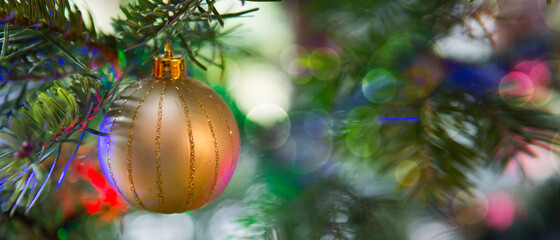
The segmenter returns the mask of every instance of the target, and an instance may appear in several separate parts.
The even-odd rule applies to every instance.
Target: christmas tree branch
[[[172,1],[167,4],[160,1],[140,1],[135,4],[129,4],[121,7],[126,18],[114,20],[114,27],[118,33],[118,37],[121,42],[125,43],[125,52],[139,51],[131,54],[146,55],[150,55],[143,63],[150,61],[151,57],[158,53],[162,48],[165,42],[170,41],[179,49],[183,49],[192,61],[203,69],[207,69],[196,57],[195,51],[205,46],[214,46],[219,45],[218,40],[221,35],[219,28],[224,26],[224,19],[242,16],[258,10],[259,9],[251,9],[239,12],[223,14],[219,13],[215,6],[215,0],[189,0],[185,1]],[[147,45],[150,46],[147,48],[140,48]],[[219,49],[213,49],[213,51],[219,51]]]
[[[28,190],[34,197],[28,203],[28,208],[33,205],[50,177],[55,164],[53,163],[41,186],[27,184],[31,181],[35,182],[41,178],[40,165],[55,152],[57,153],[54,162],[58,160],[62,146],[77,132],[87,127],[89,120],[100,114],[104,107],[112,96],[112,89],[104,90],[95,78],[76,76],[68,87],[55,80],[55,86],[37,94],[37,100],[28,99],[22,108],[12,110],[13,114],[3,120],[4,124],[0,130],[0,139],[2,143],[0,147],[1,156],[0,160],[5,164],[0,170],[0,176],[7,177],[8,182],[17,182],[13,196],[21,196]],[[15,207],[21,197],[12,198]]]
[[[68,0],[24,0],[20,1],[0,0],[0,17],[3,23],[18,26],[33,28],[40,31],[47,31],[51,33],[59,33],[64,38],[68,40],[83,40],[85,35],[94,39],[97,35],[93,21],[91,21],[91,15],[89,16],[90,20],[90,26],[86,26],[83,20],[82,13],[76,6],[71,4]]]
[[[84,22],[81,11],[67,0],[6,1],[2,0],[0,4],[0,25],[4,30],[2,34],[2,49],[0,54],[1,72],[4,81],[16,81],[20,79],[46,80],[51,83],[52,76],[59,76],[78,71],[65,65],[63,57],[77,65],[79,69],[84,69],[85,65],[81,63],[73,54],[65,48],[89,45],[93,45],[99,36],[96,31],[92,21],[88,27]],[[64,44],[59,44],[59,41],[64,41]],[[55,48],[49,47],[50,44]]]

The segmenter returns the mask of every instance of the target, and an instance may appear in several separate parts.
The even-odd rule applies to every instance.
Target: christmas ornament
[[[185,63],[182,56],[172,54],[171,44],[166,44],[165,54],[154,58],[152,77],[124,89],[109,109],[101,126],[102,131],[110,134],[105,137],[98,137],[98,153],[101,167],[108,181],[124,198],[137,207],[150,211],[164,213],[174,213],[198,209],[218,197],[227,185],[235,169],[240,148],[239,131],[233,115],[225,102],[211,88],[196,80],[185,76]]]

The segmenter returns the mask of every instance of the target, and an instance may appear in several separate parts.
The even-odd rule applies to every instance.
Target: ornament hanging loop
[[[164,57],[169,58],[171,58],[173,55],[173,51],[172,44],[170,42],[166,42],[165,45],[164,53],[165,51]]]
[[[165,80],[177,80],[185,75],[185,63],[184,58],[180,55],[174,55],[172,51],[173,51],[172,46],[170,42],[166,42],[165,47],[164,54],[154,57],[152,72],[155,78]]]

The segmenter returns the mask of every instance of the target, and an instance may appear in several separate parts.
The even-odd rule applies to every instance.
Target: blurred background
[[[236,171],[228,187],[218,199],[202,209],[182,214],[155,214],[130,207],[104,179],[98,164],[95,139],[86,142],[80,150],[60,189],[51,191],[26,215],[2,216],[0,235],[8,239],[41,239],[35,236],[49,236],[53,239],[405,239],[417,240],[486,239],[560,239],[560,161],[556,153],[558,115],[560,111],[558,68],[558,32],[560,28],[560,2],[540,0],[457,0],[285,0],[281,2],[246,2],[223,0],[216,5],[222,12],[261,8],[250,16],[227,20],[224,31],[233,30],[228,35],[224,70],[214,66],[204,71],[194,65],[188,68],[188,74],[211,85],[228,103],[236,116],[242,134],[242,147]],[[106,33],[112,33],[111,18],[123,15],[118,7],[131,1],[84,0],[75,2],[82,8],[90,10],[98,27]]]

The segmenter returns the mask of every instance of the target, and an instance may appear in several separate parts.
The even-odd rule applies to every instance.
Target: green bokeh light
[[[68,237],[68,233],[65,229],[61,228],[57,230],[57,235],[60,240],[66,240]]]
[[[375,103],[382,103],[387,101],[392,100],[397,91],[397,82],[395,78],[392,73],[384,69],[377,68],[369,71],[364,77],[362,81],[362,91],[364,95],[370,102]]]

